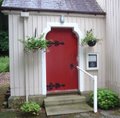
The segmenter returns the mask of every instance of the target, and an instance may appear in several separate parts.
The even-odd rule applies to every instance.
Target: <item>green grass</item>
[[[3,72],[8,72],[9,70],[9,57],[5,56],[7,57],[0,57],[0,73]]]

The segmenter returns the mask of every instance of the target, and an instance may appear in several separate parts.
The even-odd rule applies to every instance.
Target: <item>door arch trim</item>
[[[43,32],[44,33],[44,37],[46,37],[47,33],[50,32],[52,27],[63,28],[72,28],[74,33],[75,33],[78,39],[78,66],[79,66],[84,69],[85,68],[84,63],[84,53],[83,48],[79,45],[81,44],[81,40],[83,37],[83,35],[78,26],[77,23],[66,23],[62,24],[58,22],[59,23],[50,22],[46,24],[48,25],[47,26]],[[47,82],[46,77],[46,54],[43,49],[42,54],[42,62],[41,60],[42,68],[42,74],[41,72],[42,76],[42,95],[46,95],[47,93],[46,80]],[[81,93],[84,89],[84,79],[83,79],[84,77],[82,72],[78,72],[78,88],[80,92],[81,90]]]

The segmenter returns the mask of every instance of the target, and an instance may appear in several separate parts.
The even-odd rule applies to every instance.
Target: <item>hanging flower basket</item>
[[[98,40],[93,34],[93,30],[92,29],[88,31],[87,31],[84,39],[83,39],[81,44],[83,45],[87,45],[91,47],[95,46]]]
[[[46,48],[50,46],[49,45],[48,40],[47,41],[44,37],[44,34],[41,35],[41,36],[37,38],[38,37],[29,37],[23,41],[21,41],[24,45],[24,47],[25,51],[30,52],[28,51],[33,51],[33,52],[40,49],[40,50],[44,49],[48,49]]]
[[[88,46],[92,47],[95,46],[97,41],[95,40],[91,40],[87,42]]]

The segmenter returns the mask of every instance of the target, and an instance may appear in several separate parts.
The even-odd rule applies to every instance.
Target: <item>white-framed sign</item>
[[[86,63],[87,67],[87,70],[98,70],[99,65],[98,64],[99,60],[98,59],[98,53],[87,53],[86,57],[86,61],[87,65]]]

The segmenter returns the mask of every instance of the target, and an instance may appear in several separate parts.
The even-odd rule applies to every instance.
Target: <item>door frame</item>
[[[83,38],[83,34],[81,32],[77,24],[78,23],[66,23],[62,24],[58,22],[58,23],[53,22],[49,22],[48,24],[47,22],[47,26],[43,32],[44,33],[44,37],[46,37],[47,33],[50,32],[52,27],[57,28],[72,28],[74,33],[76,34],[78,42],[78,58],[77,56],[78,62],[78,66],[79,66],[84,69],[85,65],[84,67],[84,55],[83,48],[81,46],[81,39]],[[42,76],[42,95],[46,95],[47,94],[47,90],[46,83],[47,85],[46,81],[47,83],[46,72],[46,52],[45,54],[44,50],[42,50],[42,56],[41,54],[42,58],[41,62],[42,68],[42,74],[41,72]],[[84,79],[83,81],[84,76],[82,72],[78,71],[78,90],[82,92],[84,88]]]

